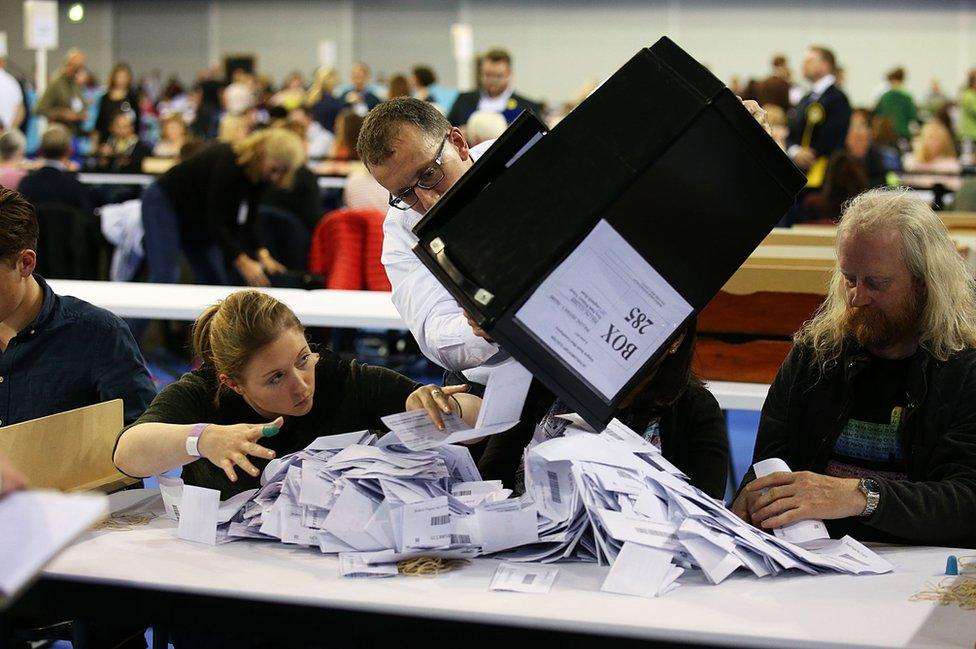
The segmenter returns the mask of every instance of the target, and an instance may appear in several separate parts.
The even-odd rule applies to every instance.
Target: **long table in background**
[[[489,591],[489,583],[499,561],[481,558],[442,576],[353,579],[339,577],[337,558],[308,549],[274,543],[244,541],[210,547],[176,539],[174,522],[159,517],[145,526],[122,531],[94,531],[63,553],[45,571],[40,585],[68,615],[109,610],[121,618],[137,619],[136,612],[152,616],[147,623],[201,625],[218,632],[268,634],[297,645],[300,638],[324,646],[412,646],[444,643],[479,646],[502,642],[544,646],[596,646],[701,645],[771,647],[972,647],[976,641],[976,612],[909,598],[939,579],[948,555],[967,551],[928,547],[875,547],[896,568],[893,573],[878,576],[796,575],[758,579],[740,571],[718,586],[708,585],[697,571],[681,576],[679,589],[654,600],[600,592],[608,568],[593,564],[563,563],[554,586],[547,595]]]
[[[69,280],[52,279],[47,281],[58,294],[74,296],[126,318],[162,319],[191,321],[196,319],[204,309],[237,290],[241,287],[174,284]],[[361,328],[406,329],[404,322],[391,302],[390,293],[385,292],[267,288],[262,290],[291,307],[303,324],[309,326]]]
[[[128,185],[146,187],[158,177],[150,174],[95,173],[84,172],[78,174],[78,178],[81,183],[91,185]],[[346,181],[345,176],[318,176],[317,181],[320,189],[341,189],[345,187]]]
[[[49,279],[48,283],[57,294],[74,296],[126,318],[162,319],[192,321],[208,306],[236,291],[240,287]],[[405,324],[393,305],[389,293],[383,292],[268,288],[263,290],[291,307],[303,324],[309,326],[357,328],[407,329]],[[761,410],[769,384],[715,381],[708,384],[723,409]]]

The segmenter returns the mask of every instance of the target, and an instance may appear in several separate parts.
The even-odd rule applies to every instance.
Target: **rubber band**
[[[113,515],[108,519],[94,525],[91,529],[98,530],[127,531],[147,525],[157,517],[155,513],[151,512],[146,513],[130,514],[121,514]]]
[[[928,590],[922,591],[911,596],[909,601],[935,601],[943,605],[956,604],[964,610],[976,610],[976,578],[965,578],[952,577],[941,580],[937,585],[927,584]]]
[[[397,565],[399,573],[408,576],[434,576],[457,569],[469,563],[467,559],[450,559],[438,557],[416,557],[416,558],[399,561]]]

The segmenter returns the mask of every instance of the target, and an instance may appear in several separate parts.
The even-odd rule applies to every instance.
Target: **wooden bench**
[[[792,336],[815,312],[825,297],[832,268],[817,266],[786,266],[745,264],[699,314],[697,351],[694,366],[696,373],[705,380],[757,383],[770,383],[792,347]]]

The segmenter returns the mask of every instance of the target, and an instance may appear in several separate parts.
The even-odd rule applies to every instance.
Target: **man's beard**
[[[883,349],[895,344],[917,337],[924,304],[917,290],[913,290],[897,313],[890,315],[873,306],[857,307],[849,306],[845,314],[845,329],[865,348]]]

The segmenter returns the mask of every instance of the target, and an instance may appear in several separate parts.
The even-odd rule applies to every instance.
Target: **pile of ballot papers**
[[[324,553],[340,553],[343,574],[384,574],[398,560],[419,556],[466,558],[516,547],[539,539],[535,504],[528,498],[512,499],[500,481],[482,481],[467,447],[447,444],[417,452],[404,447],[394,433],[377,442],[375,436],[366,432],[320,438],[302,451],[270,462],[262,475],[262,488],[235,496],[236,505],[220,507],[224,515],[217,535],[218,542],[243,538],[268,539],[301,546],[316,547]]]
[[[813,574],[832,571],[855,574],[884,573],[893,569],[889,563],[850,537],[832,541],[821,522],[808,522],[793,530],[786,528],[774,536],[743,522],[720,502],[691,485],[686,475],[665,459],[656,447],[615,419],[600,435],[589,431],[579,419],[565,429],[564,436],[537,444],[527,451],[525,462],[526,495],[532,498],[538,510],[539,541],[500,555],[509,561],[540,561],[581,560],[613,565],[603,587],[606,591],[648,596],[660,595],[677,586],[674,580],[689,568],[699,568],[709,582],[717,584],[741,567],[760,578],[793,569]]]
[[[686,569],[700,569],[707,581],[718,584],[740,568],[762,578],[789,570],[859,574],[889,572],[892,565],[850,537],[831,541],[821,521],[803,521],[769,534],[741,521],[724,504],[693,487],[683,473],[663,457],[658,448],[616,420],[597,434],[575,415],[564,415],[570,422],[562,436],[531,445],[524,457],[525,494],[517,498],[498,481],[483,481],[467,447],[452,444],[459,432],[451,426],[437,433],[411,434],[423,426],[396,415],[388,422],[394,430],[381,439],[366,431],[319,438],[302,451],[269,462],[262,475],[262,486],[220,503],[217,491],[185,486],[170,513],[179,519],[179,535],[185,539],[214,543],[246,538],[271,540],[339,554],[341,574],[352,576],[388,576],[397,574],[396,561],[422,556],[469,558],[489,554],[514,562],[590,561],[612,566],[603,587],[606,591],[646,596],[659,596],[678,586],[675,581]],[[756,475],[788,469],[780,460],[756,464]],[[165,499],[171,485],[161,479]]]

